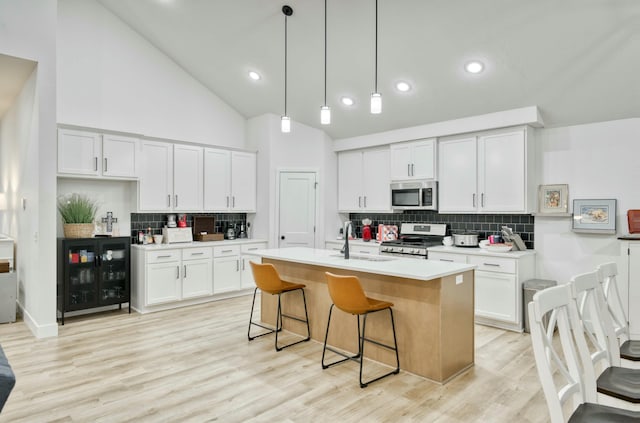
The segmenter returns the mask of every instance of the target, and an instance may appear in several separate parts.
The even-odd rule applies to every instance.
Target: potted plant
[[[96,202],[92,200],[87,196],[76,193],[61,197],[58,200],[57,207],[63,221],[64,236],[67,238],[85,238],[92,237],[94,229],[94,220],[97,209]]]

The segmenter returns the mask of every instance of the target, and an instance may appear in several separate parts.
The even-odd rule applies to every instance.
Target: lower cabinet
[[[214,264],[213,285],[214,293],[220,293],[239,290],[241,285],[240,260],[240,246],[234,246],[232,247],[214,247]]]
[[[211,295],[213,293],[212,272],[212,249],[210,248],[192,249],[184,249],[182,255],[182,299]]]
[[[251,268],[250,262],[261,263],[262,261],[260,256],[252,255],[252,252],[262,249],[267,249],[267,243],[246,244],[241,246],[241,289],[252,289],[256,287]]]
[[[535,255],[533,251],[502,253],[486,253],[480,249],[472,249],[444,247],[434,247],[428,251],[428,259],[433,260],[472,264],[476,264],[475,277],[475,321],[478,323],[510,330],[523,331],[523,324],[522,285],[524,281],[535,277]]]

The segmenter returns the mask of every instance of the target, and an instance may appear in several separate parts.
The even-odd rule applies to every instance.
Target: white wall
[[[2,220],[2,231],[10,233],[16,240],[16,265],[18,272],[19,295],[18,300],[25,322],[37,337],[56,336],[58,329],[56,318],[56,243],[55,234],[56,210],[55,205],[56,183],[56,99],[56,0],[0,0],[0,53],[27,59],[37,62],[36,70],[25,84],[19,97],[1,120],[0,144],[3,152],[0,164],[3,174],[9,167],[8,179],[1,181],[8,186],[9,217],[7,221]],[[25,209],[21,208],[22,199],[25,199]],[[11,152],[7,156],[3,155],[5,151]]]
[[[60,0],[58,18],[58,123],[133,133],[153,137],[240,148],[245,146],[245,118],[188,74],[173,61],[101,5],[94,0]]]
[[[319,176],[318,197],[318,226],[316,230],[316,247],[323,247],[326,229],[329,225],[337,227],[337,195],[335,189],[337,185],[337,155],[333,152],[332,141],[324,132],[293,121],[291,133],[283,134],[280,130],[280,117],[273,114],[267,114],[248,120],[248,147],[258,149],[258,213],[249,217],[253,227],[255,236],[269,239],[270,246],[274,247],[278,245],[277,233],[276,196],[278,171],[287,169],[317,171]]]

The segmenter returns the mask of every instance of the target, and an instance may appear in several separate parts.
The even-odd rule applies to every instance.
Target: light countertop
[[[421,280],[426,281],[475,269],[476,265],[436,261],[402,258],[394,256],[378,256],[351,254],[349,260],[345,260],[342,255],[332,250],[317,249],[298,247],[279,249],[268,249],[252,251],[252,254],[266,258],[327,267],[405,278]]]
[[[242,239],[215,241],[198,241],[178,243],[168,244],[147,244],[143,245],[137,244],[132,244],[131,248],[147,250],[160,250],[165,249],[188,248],[210,247],[221,246],[243,245],[257,243],[265,243],[269,242],[265,239],[244,238]]]
[[[512,258],[518,258],[529,255],[535,255],[535,250],[500,252],[493,252],[477,247],[466,247],[444,246],[436,246],[434,247],[429,247],[427,251],[434,252],[447,253],[471,255],[499,257]]]

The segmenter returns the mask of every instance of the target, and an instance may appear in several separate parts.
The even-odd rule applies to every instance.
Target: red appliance
[[[187,218],[186,214],[180,214],[178,220],[178,227],[187,227]]]
[[[640,210],[628,210],[627,217],[628,217],[628,221],[629,233],[631,234],[640,233]]]
[[[370,225],[367,225],[363,227],[362,232],[362,237],[363,241],[369,241],[372,239],[371,236],[371,229]]]

